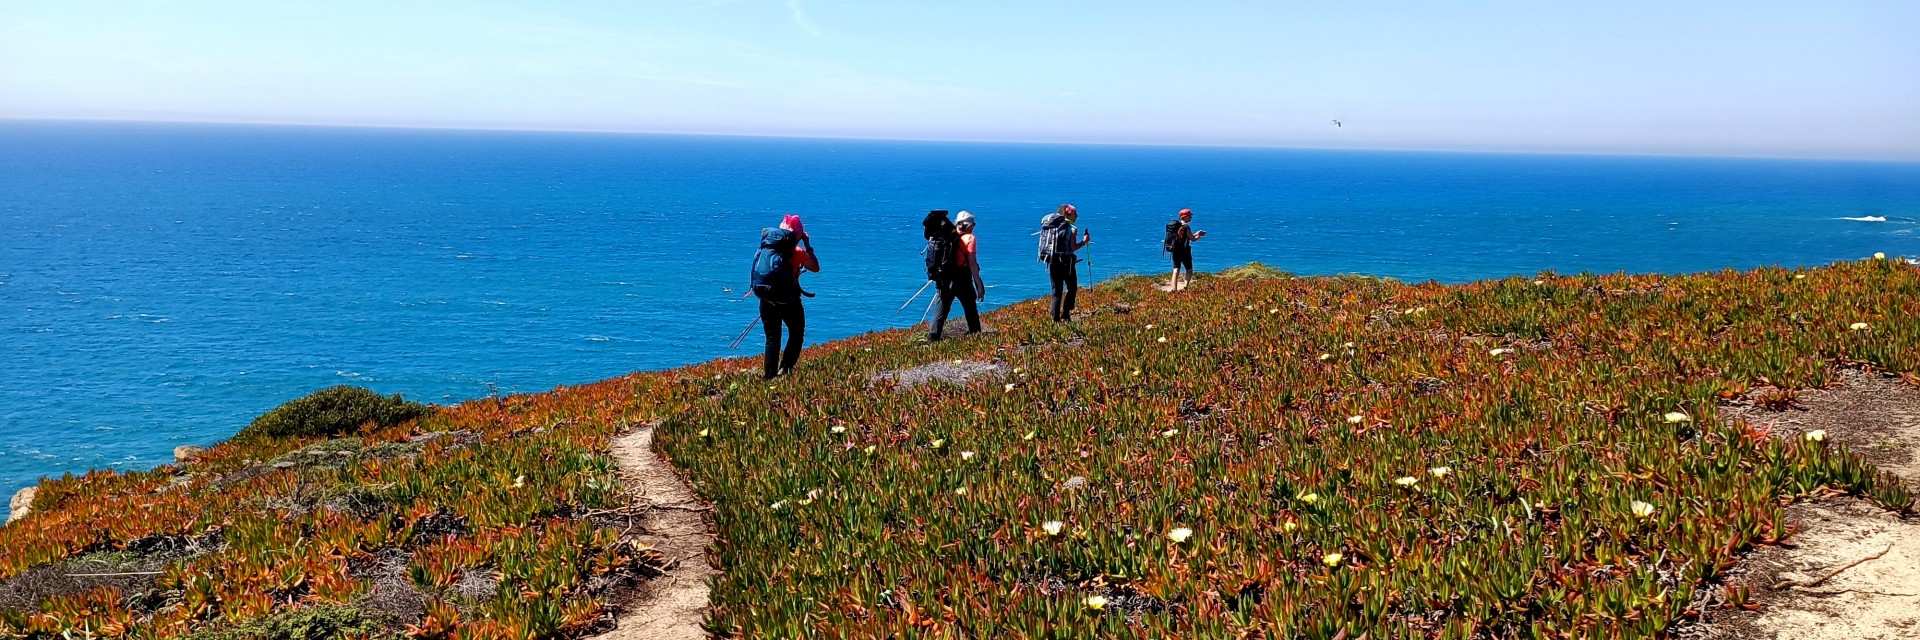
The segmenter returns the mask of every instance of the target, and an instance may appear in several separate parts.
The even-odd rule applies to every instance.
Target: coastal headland
[[[1920,479],[1920,267],[1879,257],[1818,267],[1665,276],[1541,274],[1449,286],[1352,276],[1298,278],[1255,264],[1201,277],[1183,294],[1158,292],[1148,277],[1121,277],[1082,291],[1082,318],[1055,324],[1035,299],[986,314],[987,334],[929,344],[910,330],[870,333],[808,349],[795,375],[764,383],[755,362],[737,358],[435,408],[345,389],[289,404],[234,438],[151,471],[103,471],[42,481],[0,533],[0,636],[117,638],[1021,638],[1910,637],[1920,580],[1915,495]]]

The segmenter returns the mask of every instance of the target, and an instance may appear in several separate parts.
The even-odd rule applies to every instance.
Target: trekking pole
[[[897,314],[903,311],[920,295],[924,293],[925,289],[934,282],[930,279],[905,303],[895,312]]]
[[[760,318],[756,316],[734,341],[730,344],[729,349],[736,349],[741,342],[752,329],[760,322]]]
[[[931,298],[928,305],[924,311],[920,319],[920,322],[924,323],[928,321],[928,317],[934,305],[939,301],[939,297],[937,296]]]

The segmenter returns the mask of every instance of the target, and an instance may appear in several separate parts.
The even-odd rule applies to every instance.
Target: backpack
[[[1049,214],[1042,219],[1042,228],[1039,234],[1039,259],[1044,262],[1051,262],[1062,258],[1071,257],[1074,251],[1073,227],[1062,214]]]
[[[1180,220],[1168,222],[1165,228],[1165,235],[1163,241],[1163,251],[1169,252],[1174,250],[1177,244],[1183,240],[1181,232],[1184,225]]]
[[[929,280],[942,280],[958,271],[959,263],[959,240],[953,232],[935,234],[928,238],[923,254],[925,258],[926,273]]]
[[[750,290],[756,296],[764,300],[784,301],[798,296],[798,277],[792,261],[794,249],[798,241],[794,234],[784,229],[775,228],[765,230],[750,273]]]

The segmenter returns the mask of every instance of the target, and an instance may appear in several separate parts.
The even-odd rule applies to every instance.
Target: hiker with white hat
[[[976,299],[978,291],[977,263],[974,258],[970,233],[964,233],[946,218],[947,210],[933,210],[923,222],[924,234],[928,240],[928,247],[924,253],[927,259],[927,275],[937,290],[936,311],[929,327],[929,342],[942,340],[945,324],[954,302],[959,300],[967,321],[968,334],[980,333],[981,329]],[[960,217],[968,232],[972,229],[973,217],[971,213],[962,211]]]

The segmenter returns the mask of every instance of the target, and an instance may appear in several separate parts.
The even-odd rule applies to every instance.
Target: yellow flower
[[[1685,413],[1676,411],[1667,413],[1663,416],[1666,423],[1675,423],[1688,422],[1693,419]]]
[[[1323,353],[1318,356],[1318,360],[1325,361],[1331,359],[1332,355],[1328,353]]]
[[[1160,433],[1163,438],[1168,438],[1172,437],[1180,431],[1176,428],[1171,428]]]
[[[1805,433],[1803,437],[1808,441],[1813,442],[1823,442],[1827,433],[1823,430],[1814,430]]]
[[[1143,370],[1135,368],[1137,369],[1132,370],[1131,375],[1136,376],[1140,376]]]
[[[1410,487],[1418,483],[1418,479],[1413,476],[1404,476],[1395,479],[1395,483],[1403,487]]]
[[[1879,260],[1884,260],[1886,256],[1884,252],[1877,252],[1873,254],[1874,259]]]
[[[1343,345],[1344,348],[1351,349],[1355,347],[1355,342],[1345,342]]]
[[[1645,502],[1634,500],[1630,505],[1632,513],[1637,517],[1642,518],[1650,517],[1654,512],[1654,506]]]
[[[1336,552],[1327,554],[1322,558],[1322,562],[1329,567],[1335,567],[1341,564],[1344,558],[1343,554]]]
[[[1194,532],[1189,528],[1181,527],[1170,530],[1166,535],[1169,539],[1175,543],[1184,543]]]
[[[1245,305],[1245,310],[1250,311],[1252,311],[1256,308],[1252,305]]]
[[[698,436],[704,438],[710,437],[710,429],[703,429],[697,433]]]
[[[1444,466],[1440,466],[1429,469],[1430,474],[1437,478],[1447,476],[1451,471],[1450,467]]]
[[[1316,504],[1319,500],[1319,496],[1315,493],[1306,493],[1298,496],[1298,499],[1307,504]]]
[[[1085,606],[1090,609],[1098,611],[1104,609],[1108,601],[1104,596],[1097,595],[1093,595],[1085,598]]]
[[[1857,322],[1850,325],[1849,329],[1856,331],[1868,329],[1869,327],[1868,323],[1862,322]]]
[[[877,445],[870,445],[864,449],[864,452],[869,455],[871,455],[875,453],[877,449]]]
[[[1024,435],[1022,439],[1026,441],[1033,440],[1037,435],[1037,431],[1029,431]]]
[[[968,492],[968,488],[963,486],[955,489],[954,493],[957,495],[966,495]]]
[[[1796,274],[1794,279],[1805,279],[1807,275],[1803,274]]]
[[[1269,313],[1272,314],[1278,314],[1278,310],[1276,306],[1275,308],[1270,308]]]
[[[1290,520],[1283,523],[1282,526],[1283,532],[1294,532],[1299,526],[1293,521]]]
[[[1051,536],[1057,536],[1064,529],[1064,523],[1056,520],[1052,520],[1042,523],[1041,528],[1046,535]]]

